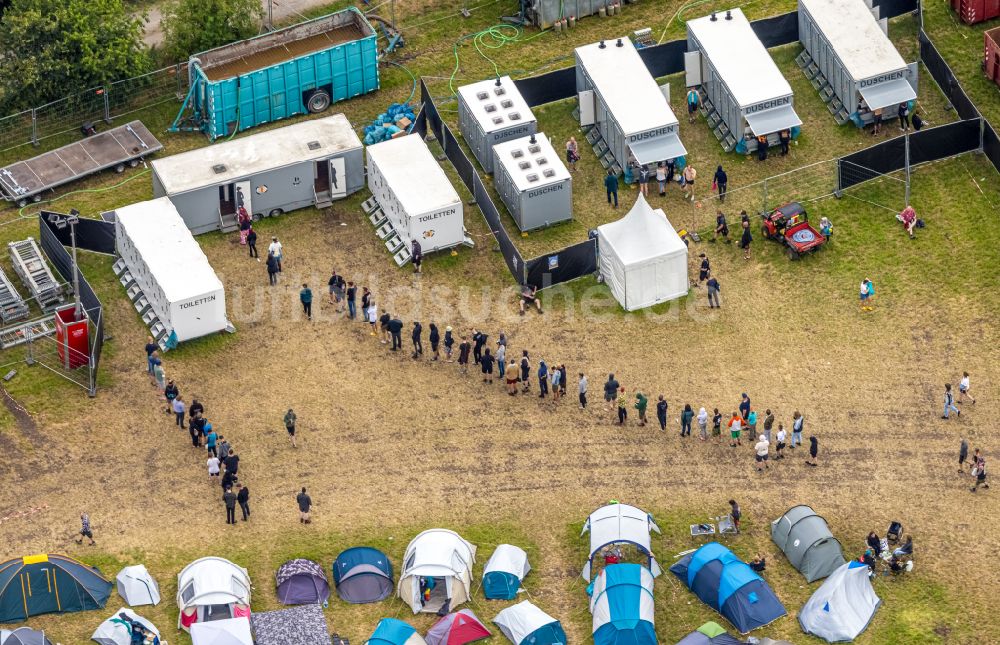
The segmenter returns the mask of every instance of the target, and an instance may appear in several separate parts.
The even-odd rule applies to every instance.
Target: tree
[[[173,0],[164,8],[162,23],[164,33],[166,54],[174,61],[185,61],[190,56],[225,44],[258,35],[263,11],[260,0]]]
[[[35,106],[114,81],[146,73],[150,67],[150,60],[142,40],[144,17],[128,14],[121,0],[11,0],[0,22],[0,105],[9,110]]]

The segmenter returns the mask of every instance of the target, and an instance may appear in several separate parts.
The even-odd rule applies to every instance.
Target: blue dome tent
[[[405,622],[394,618],[383,618],[378,623],[375,630],[364,645],[426,645],[425,640],[412,626]]]
[[[371,547],[353,547],[342,552],[333,563],[332,568],[334,583],[339,596],[347,602],[357,604],[377,602],[389,597],[393,591],[393,569],[390,560],[383,552]]]
[[[769,623],[786,614],[786,610],[768,585],[749,567],[724,546],[716,542],[710,542],[678,561],[670,570],[704,602],[718,611],[738,630],[744,634]]]
[[[520,586],[521,582],[530,569],[526,553],[518,547],[507,544],[501,544],[496,549],[484,567],[483,584],[484,595],[488,599],[497,599],[510,600],[515,598]]]
[[[91,567],[65,556],[41,554],[10,560],[0,565],[0,623],[19,622],[37,614],[74,612],[104,608],[113,586],[97,568]]]
[[[648,569],[639,564],[627,563],[609,565],[603,569],[595,581],[590,606],[593,617],[593,636],[595,645],[657,645],[657,639],[654,627],[653,577]]]

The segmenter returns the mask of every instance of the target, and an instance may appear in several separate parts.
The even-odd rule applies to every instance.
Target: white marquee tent
[[[203,622],[223,622],[227,619],[248,615],[251,596],[251,584],[247,571],[243,568],[225,559],[216,557],[203,557],[189,564],[178,575],[177,603],[180,610],[178,626],[188,630]]]
[[[130,609],[121,608],[99,625],[93,634],[91,639],[101,645],[131,645],[132,641],[131,634],[131,626],[128,621],[138,622],[149,631],[160,638],[160,633],[152,622],[140,616]],[[121,618],[122,613],[128,620]]]
[[[654,210],[640,193],[634,206],[622,219],[598,227],[599,266],[601,275],[615,297],[626,311],[633,311],[684,296],[688,291],[688,249],[660,209]]]
[[[588,561],[585,565],[581,575],[585,580],[590,581],[593,558],[606,546],[617,543],[631,543],[649,557],[649,569],[655,578],[662,572],[652,555],[650,532],[661,533],[651,514],[631,505],[615,503],[599,508],[590,515],[584,525],[581,536],[590,531],[590,544]]]
[[[833,572],[804,605],[798,615],[800,625],[805,632],[831,642],[851,641],[865,630],[881,603],[872,586],[867,565],[854,560],[845,563]]]
[[[191,626],[191,639],[193,645],[254,645],[248,617],[240,617],[201,623],[197,623]]]
[[[446,529],[430,529],[419,534],[407,546],[398,585],[398,596],[411,607],[413,613],[426,612],[435,613],[446,604],[451,609],[470,600],[472,584],[472,568],[475,561],[476,547],[454,532]],[[423,598],[430,582],[430,599]]]
[[[148,572],[145,565],[137,565],[124,567],[116,576],[117,590],[119,594],[130,607],[159,604],[161,598],[158,585]]]

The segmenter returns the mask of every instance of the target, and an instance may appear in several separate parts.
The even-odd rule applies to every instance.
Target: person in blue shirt
[[[618,179],[612,170],[608,170],[608,173],[604,181],[607,193],[607,199],[609,204],[612,204],[612,197],[613,199],[613,207],[618,208]]]
[[[311,320],[311,308],[313,295],[311,290],[306,283],[303,283],[300,293],[300,300],[304,312],[309,320]]]
[[[696,120],[696,115],[700,99],[698,92],[695,88],[690,88],[687,94],[686,100],[688,111],[689,122],[692,123]]]
[[[544,360],[540,360],[537,374],[539,381],[540,392],[539,397],[544,399],[548,393],[548,369]]]

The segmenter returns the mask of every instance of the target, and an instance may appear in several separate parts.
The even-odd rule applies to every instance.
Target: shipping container
[[[573,18],[580,18],[598,14],[603,7],[607,13],[611,5],[634,4],[637,0],[583,0],[532,0],[523,4],[526,8],[526,17],[531,23],[540,28],[545,29],[552,27],[556,21]]]
[[[996,27],[985,32],[984,37],[985,42],[984,51],[984,69],[987,77],[998,85],[1000,85],[1000,27]]]
[[[192,232],[198,234],[216,230],[230,231],[237,229],[239,209],[243,208],[254,220],[310,206],[323,208],[364,188],[364,156],[361,142],[345,115],[338,114],[302,122],[156,160],[152,164],[154,197],[168,196]]]
[[[724,134],[732,133],[738,151],[754,151],[757,147],[757,136],[767,136],[771,145],[778,144],[780,131],[801,127],[802,122],[794,110],[792,89],[740,9],[735,9],[687,22],[687,52],[685,56],[686,86],[701,87],[711,106],[725,125]]]
[[[917,62],[906,64],[887,35],[887,19],[878,20],[878,7],[871,8],[866,0],[798,0],[799,38],[809,59],[799,58],[806,70],[815,69],[813,84],[838,111],[842,108],[858,126],[872,122],[874,109],[883,109],[885,119],[893,117],[899,104],[915,101],[918,84]]]
[[[578,92],[581,126],[595,126],[618,166],[623,169],[631,163],[649,165],[683,156],[687,152],[679,138],[678,121],[669,105],[663,89],[657,85],[631,41],[625,37],[579,47],[575,50],[576,68],[576,88]]]
[[[549,140],[542,132],[518,139],[504,142],[494,146],[494,179],[495,187],[521,231],[531,230],[572,219],[572,180],[570,174]]]
[[[1000,0],[951,0],[951,6],[956,11],[963,22],[970,25],[986,21],[1000,16]]]
[[[537,122],[530,108],[509,76],[504,76],[463,86],[458,89],[459,115],[459,129],[476,158],[487,173],[493,173],[493,146],[501,142],[531,134],[537,131]]]
[[[188,70],[190,89],[171,131],[199,129],[212,140],[259,125],[300,114],[323,112],[333,103],[379,89],[377,33],[356,7],[345,10],[267,34],[200,53],[190,57]]]

